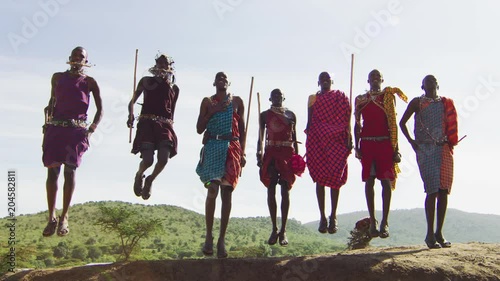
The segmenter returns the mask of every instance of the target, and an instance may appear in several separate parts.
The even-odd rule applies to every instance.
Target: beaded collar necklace
[[[232,96],[229,92],[227,95],[227,99],[223,101],[223,103],[225,106],[229,105],[232,101]],[[217,96],[215,95],[214,95],[210,97],[210,100],[212,104],[216,104],[221,101],[219,101],[219,100],[215,98]]]
[[[279,113],[283,114],[286,110],[286,108],[281,106],[282,107],[272,106],[271,105],[271,110],[277,113]]]
[[[441,101],[441,97],[436,95],[437,96],[433,98],[429,97],[428,97],[424,94],[420,97],[423,101],[432,102],[437,102]]]

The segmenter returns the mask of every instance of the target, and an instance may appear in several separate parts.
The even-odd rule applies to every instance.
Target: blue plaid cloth
[[[212,180],[221,180],[225,173],[227,153],[230,140],[217,140],[212,138],[208,139],[201,151],[200,154],[200,160],[196,168],[196,172],[200,177],[200,179],[204,184]],[[212,116],[207,125],[206,132],[210,135],[231,135],[232,133],[233,105],[232,107],[232,100],[228,105],[226,111],[216,113]],[[230,96],[228,95],[225,101],[220,102],[225,102]]]
[[[442,102],[433,102],[421,108],[420,112],[415,115],[415,123],[414,127],[415,139],[419,146],[416,155],[421,177],[424,184],[425,193],[431,194],[437,192],[441,187],[441,170],[442,162],[443,146],[439,146],[435,144],[435,140],[442,140],[445,135],[444,124],[444,106]]]

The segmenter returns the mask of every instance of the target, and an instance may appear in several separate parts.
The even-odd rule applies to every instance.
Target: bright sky
[[[48,0],[30,1],[8,0],[2,2],[0,60],[0,83],[2,87],[0,108],[1,130],[0,169],[4,174],[0,202],[6,202],[7,171],[15,168],[17,175],[17,213],[27,214],[46,210],[45,187],[46,171],[41,162],[43,110],[49,99],[51,74],[68,69],[66,61],[72,49],[80,44],[88,50],[90,62],[96,65],[87,71],[100,85],[104,109],[104,119],[91,140],[91,146],[77,172],[77,185],[72,204],[91,201],[116,200],[145,204],[169,204],[204,213],[205,191],[195,172],[201,146],[201,136],[196,133],[196,122],[201,99],[214,93],[212,83],[216,72],[225,70],[231,82],[230,92],[243,98],[248,108],[251,76],[255,77],[249,122],[247,148],[248,162],[233,196],[232,217],[268,216],[265,187],[259,182],[255,156],[258,125],[256,92],[261,92],[261,109],[269,108],[268,96],[272,89],[279,88],[286,94],[285,105],[297,114],[301,155],[305,152],[303,131],[307,120],[307,97],[318,90],[317,77],[321,71],[330,71],[335,82],[334,87],[349,94],[350,54],[355,53],[353,97],[368,90],[367,73],[376,67],[384,74],[385,86],[399,87],[411,98],[422,94],[421,81],[426,74],[436,75],[440,88],[438,94],[453,98],[459,113],[459,136],[468,135],[455,150],[455,177],[449,207],[470,212],[500,214],[500,191],[492,159],[500,159],[499,150],[492,145],[500,142],[500,131],[493,126],[500,121],[497,113],[500,88],[500,38],[498,34],[500,2],[492,0],[473,1],[421,1],[399,0],[353,1],[257,1],[234,0],[180,1],[100,1]],[[131,153],[126,124],[128,103],[132,95],[135,48],[139,50],[137,81],[152,65],[159,49],[175,59],[177,83],[181,90],[177,106],[174,126],[179,140],[178,155],[172,159],[154,183],[152,196],[147,202],[134,196],[132,188],[134,175],[140,159]],[[422,208],[425,196],[414,153],[400,132],[400,145],[403,161],[397,188],[392,197],[392,209]],[[307,172],[294,185],[291,195],[290,217],[306,222],[319,219],[314,185]],[[349,159],[349,179],[340,194],[338,213],[366,210],[360,163],[351,155]],[[376,182],[376,209],[381,209],[381,186]],[[406,107],[405,103],[398,100],[398,121]],[[7,203],[1,203],[0,216],[7,216]],[[62,205],[62,176],[57,207]],[[92,119],[96,107],[92,102],[89,115]]]

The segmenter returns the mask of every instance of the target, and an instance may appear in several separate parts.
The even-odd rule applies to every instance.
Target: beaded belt
[[[87,126],[86,120],[79,119],[75,119],[59,120],[53,119],[48,121],[47,120],[46,124],[55,126],[66,127],[86,128]]]
[[[293,142],[289,141],[280,141],[266,140],[266,146],[274,146],[293,147]]]
[[[207,133],[206,136],[208,139],[223,140],[230,140],[234,141],[239,140],[237,137],[233,137],[232,134],[222,135],[211,135]]]
[[[433,144],[437,146],[442,146],[447,143],[448,143],[447,137],[446,136],[440,140],[416,140],[417,144]]]
[[[142,114],[137,117],[139,119],[137,120],[144,119],[149,119],[147,120],[157,121],[168,124],[172,126],[173,126],[173,120],[162,116],[158,116],[153,114]]]
[[[361,140],[374,141],[378,141],[389,140],[389,136],[377,136],[375,137],[362,137]]]

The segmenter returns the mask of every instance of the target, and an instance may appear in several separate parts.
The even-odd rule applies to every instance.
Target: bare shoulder
[[[314,104],[316,100],[317,96],[316,94],[311,94],[310,96],[309,94],[308,101],[308,107],[312,107]]]
[[[56,81],[60,79],[60,77],[65,73],[63,72],[57,72],[53,74],[52,77],[52,81]]]
[[[90,76],[86,76],[86,78],[85,79],[90,83],[96,84],[97,83],[95,79],[94,78]]]
[[[363,94],[357,95],[355,99],[358,100],[363,100],[367,98],[367,93],[365,93]]]
[[[234,102],[240,105],[240,104],[243,105],[243,101],[240,96],[233,96],[233,102]]]

